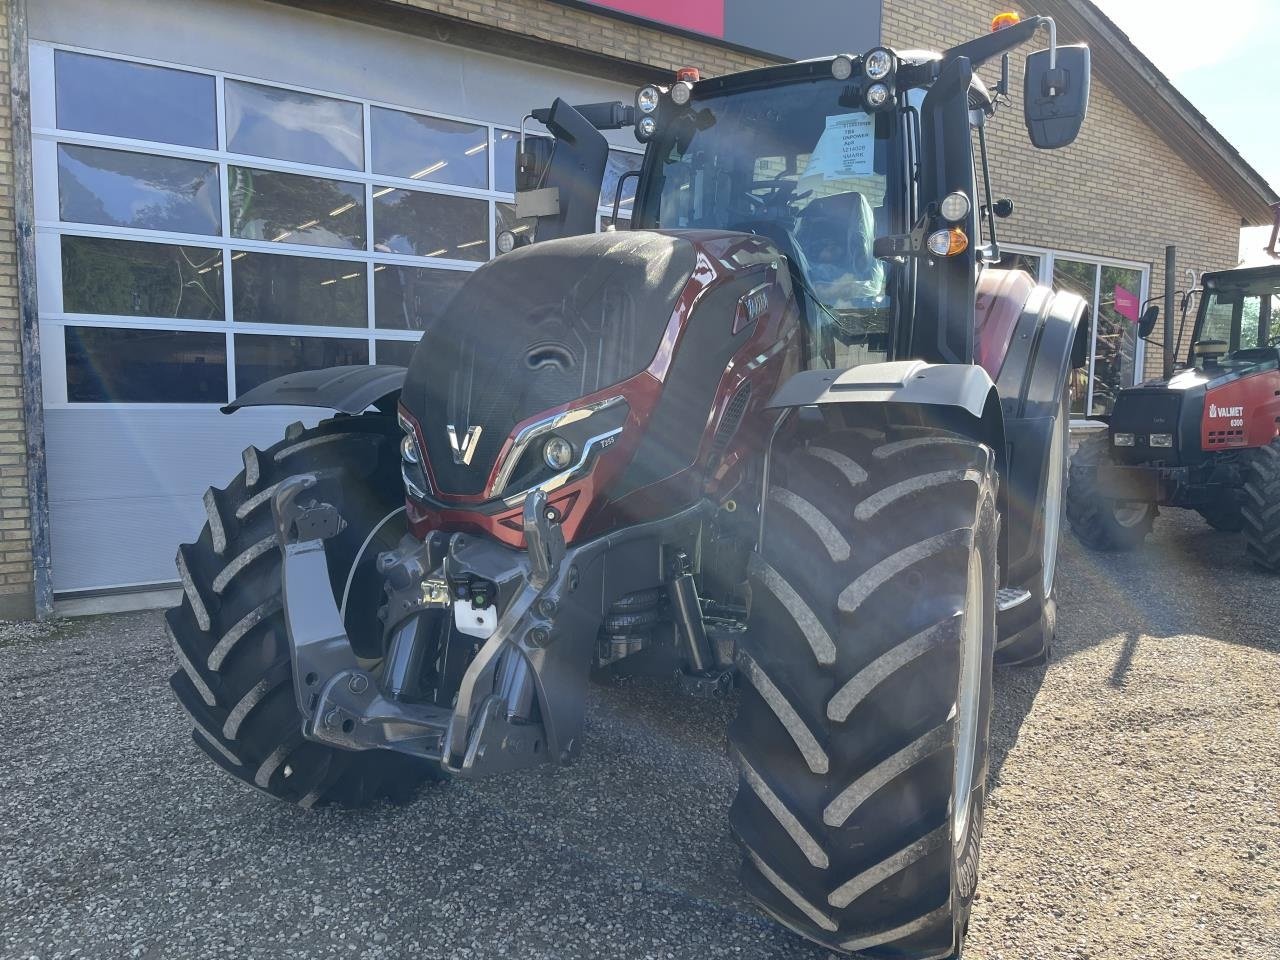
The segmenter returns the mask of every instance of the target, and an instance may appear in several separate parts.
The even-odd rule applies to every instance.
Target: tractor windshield
[[[809,301],[809,325],[819,332],[811,358],[813,365],[841,365],[887,359],[891,309],[887,266],[873,256],[873,239],[894,229],[899,220],[896,197],[889,184],[894,126],[892,115],[873,115],[841,101],[846,86],[832,78],[723,93],[695,102],[692,117],[661,133],[651,149],[646,218],[662,229],[708,228],[750,232],[770,238],[789,259]]]
[[[1220,341],[1226,344],[1229,352],[1280,345],[1280,268],[1260,271],[1241,271],[1219,278],[1207,278],[1201,322],[1196,341]]]

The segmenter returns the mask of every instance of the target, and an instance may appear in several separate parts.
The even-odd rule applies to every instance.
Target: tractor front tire
[[[1154,504],[1122,504],[1103,497],[1098,488],[1098,467],[1109,461],[1109,436],[1103,433],[1084,441],[1071,459],[1066,501],[1067,517],[1074,533],[1083,545],[1096,551],[1125,552],[1134,550],[1141,546],[1152,529],[1157,510]]]
[[[959,955],[974,894],[985,799],[994,646],[997,543],[996,466],[990,448],[955,434],[890,428],[886,431],[840,430],[774,455],[762,550],[751,558],[751,609],[738,657],[744,690],[728,742],[741,776],[729,823],[745,854],[743,884],[765,912],[799,934],[832,950],[868,957],[933,958]]]
[[[1267,446],[1251,451],[1247,459],[1244,484],[1245,504],[1241,510],[1247,555],[1256,565],[1269,572],[1280,573],[1280,439],[1275,439]]]
[[[345,529],[325,544],[335,598],[348,597],[346,623],[352,637],[379,638],[356,654],[372,660],[381,656],[376,610],[380,587],[372,563],[378,551],[391,548],[402,531],[392,522],[403,503],[398,450],[399,430],[393,417],[368,414],[327,420],[311,430],[295,423],[283,440],[263,452],[251,446],[244,451],[244,469],[224,488],[210,488],[203,497],[208,519],[196,542],[180,546],[176,561],[185,596],[179,606],[167,611],[166,619],[179,668],[169,683],[194,725],[193,740],[212,761],[232,776],[278,799],[306,807],[333,803],[354,808],[384,799],[405,800],[432,771],[425,763],[388,751],[347,752],[305,739],[295,695],[283,608],[281,559],[270,500],[277,483],[303,473],[320,473],[338,480]]]

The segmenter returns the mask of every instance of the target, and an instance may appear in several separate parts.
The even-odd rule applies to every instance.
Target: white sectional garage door
[[[250,410],[225,418],[217,407],[253,386],[289,371],[348,363],[405,363],[414,343],[467,273],[492,256],[495,232],[515,223],[511,195],[516,133],[522,114],[560,95],[581,100],[628,98],[630,89],[266,3],[208,0],[170,4],[134,0],[112,5],[112,22],[105,26],[97,0],[51,0],[33,9],[31,60],[37,263],[55,590],[62,594],[171,582],[175,547],[199,530],[203,488],[230,479],[247,444],[270,445],[292,419],[315,420],[308,410]],[[636,153],[616,150],[605,192],[637,160]]]

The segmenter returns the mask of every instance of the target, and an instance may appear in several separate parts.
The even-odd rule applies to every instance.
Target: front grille
[[[751,384],[747,382],[741,385],[727,404],[713,439],[710,452],[712,463],[718,460],[724,455],[730,442],[737,431],[746,410],[751,394]]]

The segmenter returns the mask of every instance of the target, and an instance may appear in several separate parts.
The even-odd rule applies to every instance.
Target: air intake
[[[741,385],[734,394],[727,405],[714,435],[710,451],[712,462],[719,460],[725,453],[729,444],[739,427],[746,410],[751,394],[751,384],[747,382]]]

